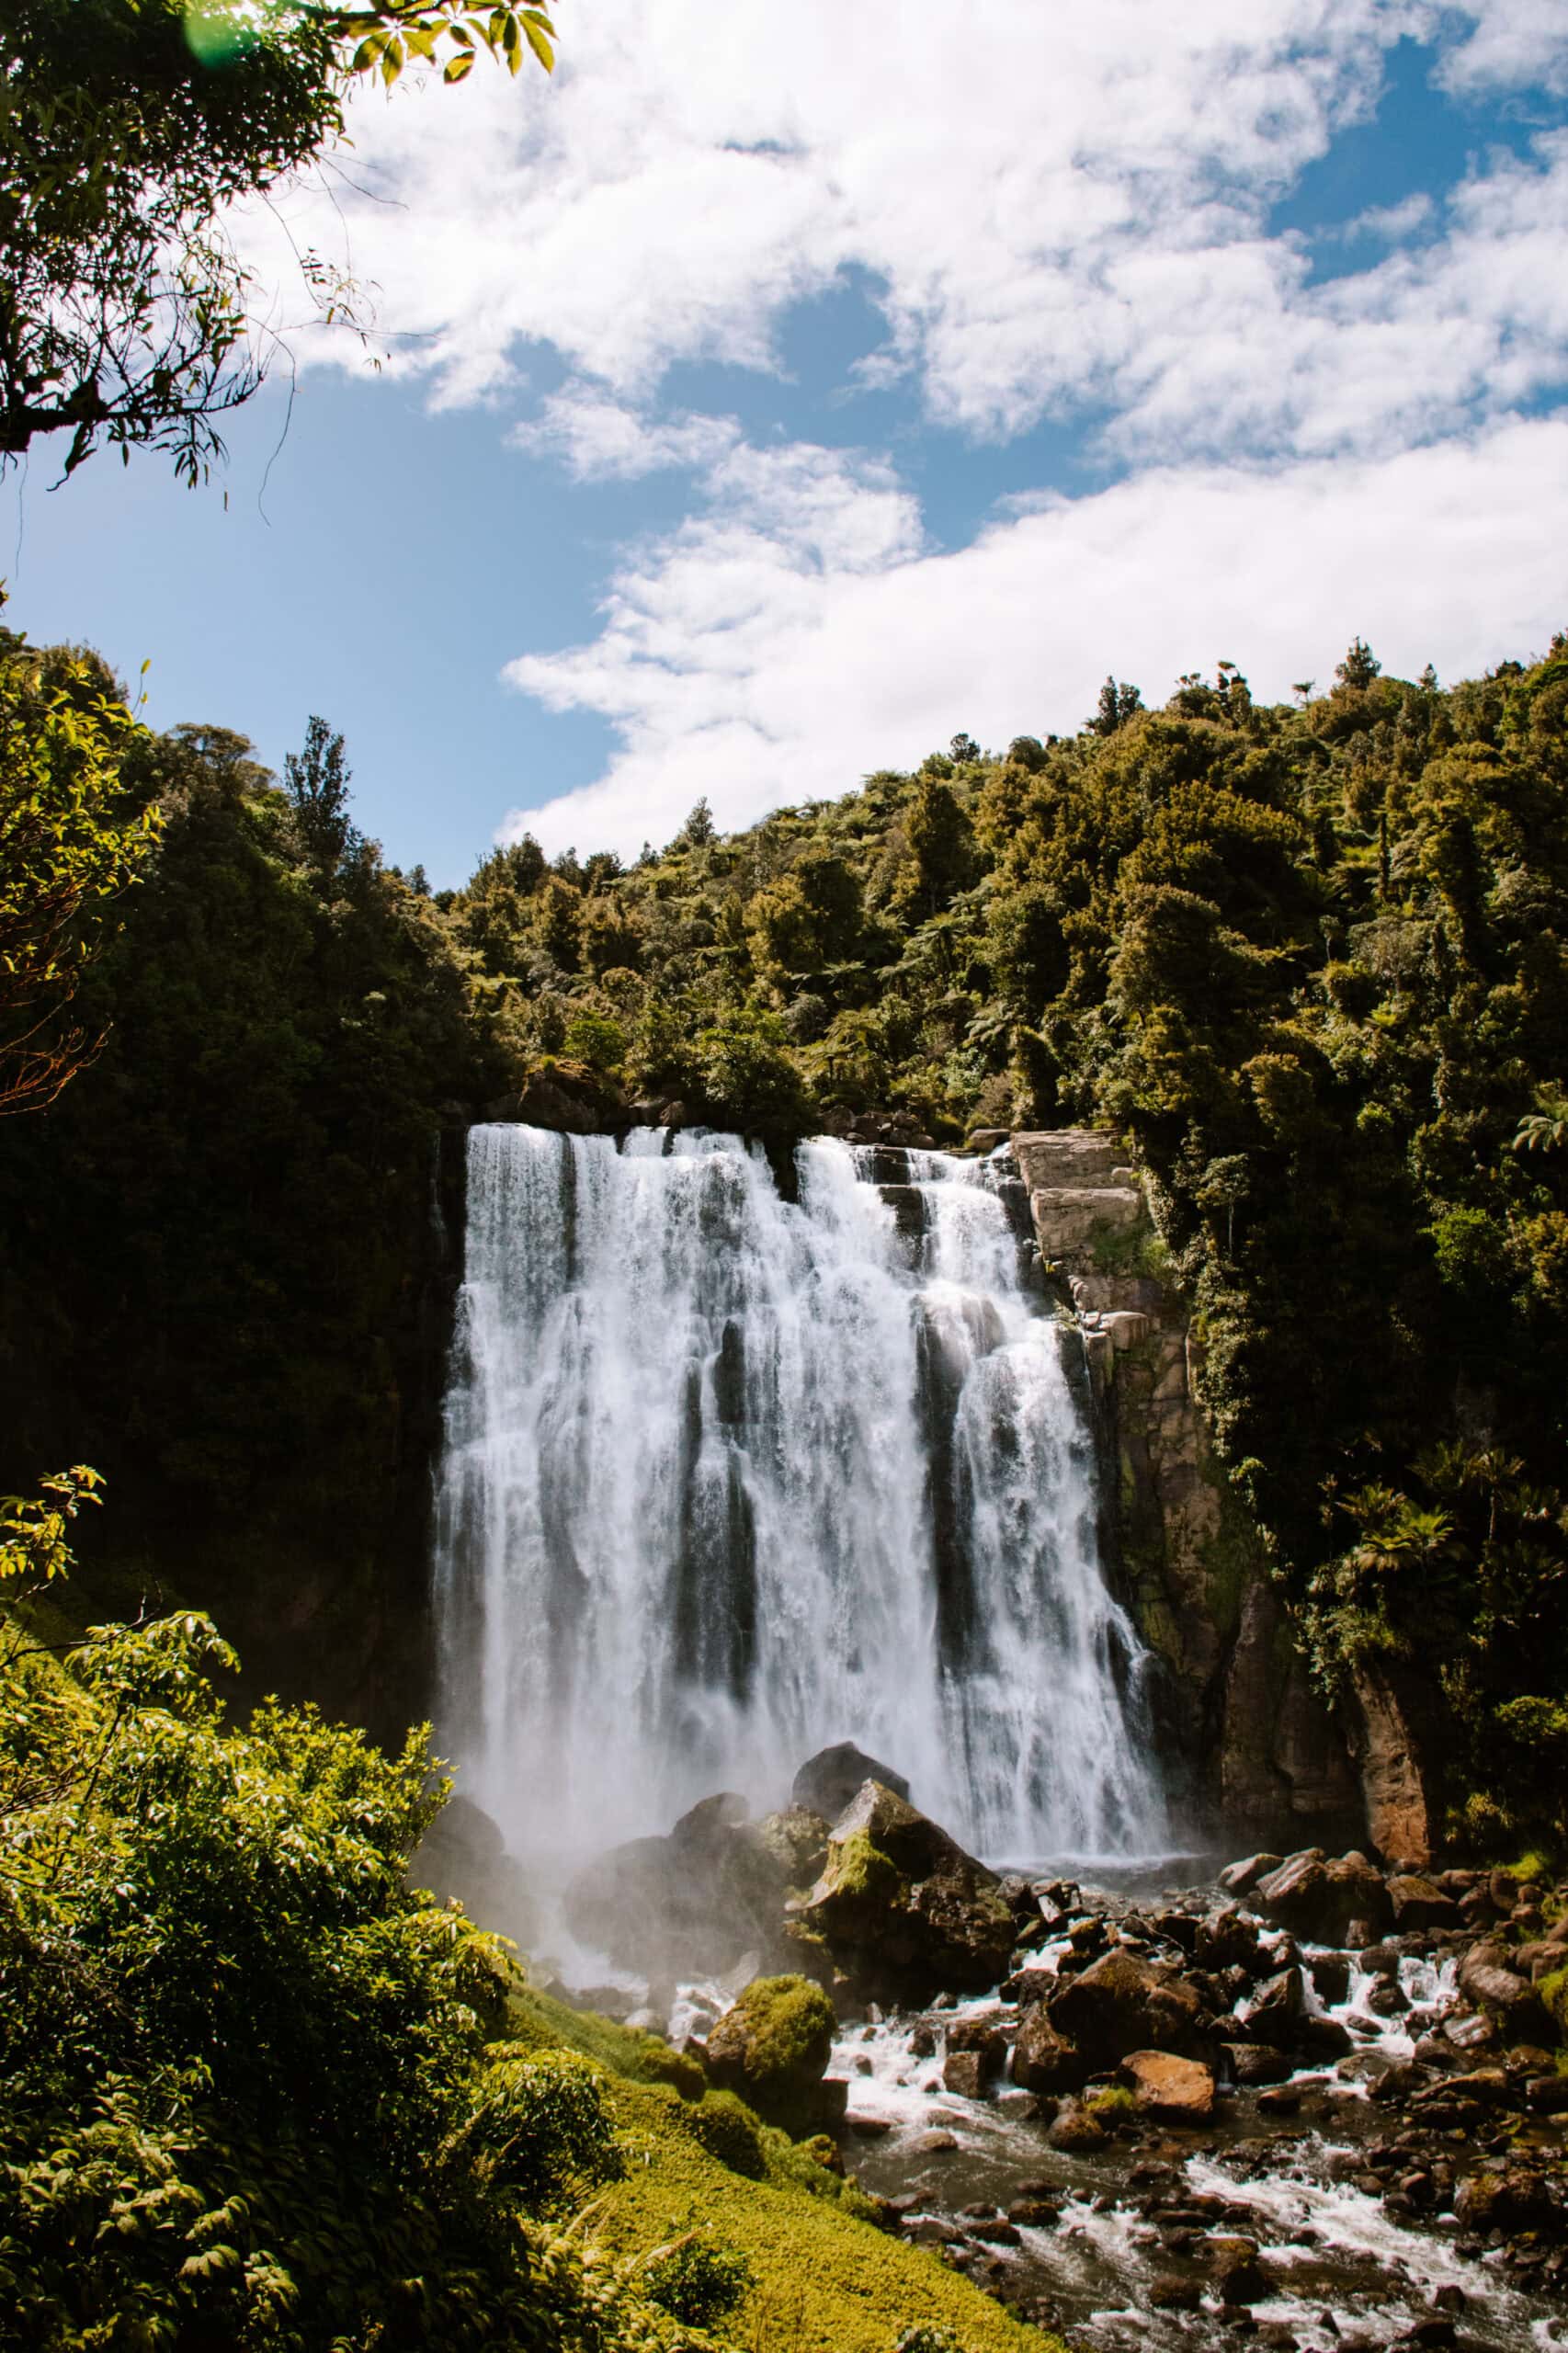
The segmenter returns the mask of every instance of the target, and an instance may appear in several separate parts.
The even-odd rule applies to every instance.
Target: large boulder
[[[744,1799],[728,1791],[700,1802],[678,1822],[668,1836],[631,1840],[596,1859],[570,1882],[563,1900],[567,1924],[577,1941],[620,1965],[648,1974],[725,1972],[749,1952],[781,1961],[786,1955],[785,1906],[794,1877],[787,1843],[770,1837],[767,1826],[748,1822]]]
[[[1375,1931],[1386,1928],[1392,1917],[1389,1893],[1378,1870],[1359,1852],[1331,1859],[1313,1847],[1290,1857],[1279,1869],[1259,1881],[1251,1893],[1254,1904],[1273,1924],[1288,1928],[1305,1940],[1337,1947],[1344,1946],[1352,1922],[1361,1921]]]
[[[848,1741],[822,1749],[797,1771],[791,1789],[791,1805],[824,1817],[831,1824],[850,1805],[866,1781],[872,1779],[907,1802],[910,1796],[909,1781]]]
[[[980,1990],[996,1984],[1006,1972],[1014,1938],[1013,1916],[996,1875],[966,1853],[947,1833],[882,1783],[869,1779],[834,1828],[823,1873],[806,1897],[790,1907],[802,1929],[824,1947],[858,1991],[869,1997],[919,2001],[940,1990]]]
[[[1459,1904],[1436,1881],[1416,1873],[1395,1873],[1387,1883],[1396,1928],[1399,1933],[1460,1926]]]
[[[1148,1961],[1122,1950],[1113,1950],[1065,1983],[1049,2004],[1050,2025],[1076,2048],[1092,2074],[1115,2066],[1131,2052],[1153,2048],[1182,2053],[1200,2053],[1208,2045],[1209,2021],[1197,1991],[1170,1965]]]
[[[705,2067],[714,2085],[740,2095],[762,2118],[799,2138],[819,2128],[837,2103],[824,2092],[824,2079],[834,2040],[835,2019],[832,2004],[821,1988],[796,1975],[755,1979],[717,2022],[707,2038]]]

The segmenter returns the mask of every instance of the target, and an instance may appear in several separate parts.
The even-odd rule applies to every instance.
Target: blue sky
[[[978,0],[949,20],[951,49],[913,48],[896,0],[862,0],[851,23],[818,0],[789,13],[666,0],[655,48],[631,0],[561,10],[562,72],[372,97],[354,108],[353,178],[300,188],[236,229],[268,318],[285,324],[303,309],[277,221],[372,281],[385,366],[369,373],[356,346],[297,328],[265,394],[233,419],[226,475],[193,494],[152,460],[97,460],[57,492],[49,444],[0,488],[0,560],[17,627],[96,642],[129,677],[149,656],[150,718],[238,726],[275,766],[318,710],[347,734],[361,819],[394,859],[455,883],[498,835],[531,824],[551,850],[665,840],[701,791],[730,824],[784,801],[846,790],[869,767],[912,761],[963,726],[986,742],[1079,723],[1108,668],[1162,697],[1179,670],[1231,657],[1267,693],[1329,670],[1352,633],[1367,634],[1392,667],[1454,675],[1540,645],[1568,619],[1568,13],[1557,0],[1263,0],[1242,15],[1198,3],[1176,22],[1145,0]]]

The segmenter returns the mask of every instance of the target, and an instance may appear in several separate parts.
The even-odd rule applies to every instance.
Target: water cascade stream
[[[1006,1165],[815,1140],[797,1152],[795,1200],[783,1199],[764,1154],[720,1133],[637,1131],[623,1142],[491,1124],[470,1131],[465,1269],[447,1403],[436,1560],[441,1738],[470,1794],[497,1819],[515,1851],[591,1847],[666,1826],[687,1804],[721,1787],[780,1803],[797,1765],[823,1744],[851,1737],[909,1776],[916,1801],[976,1850],[994,1858],[1148,1854],[1166,1840],[1140,1695],[1142,1651],[1096,1554],[1093,1441],[1063,1352],[1074,1344],[1031,1286]]]

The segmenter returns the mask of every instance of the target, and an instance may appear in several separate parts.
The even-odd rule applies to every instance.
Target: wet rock
[[[910,2050],[913,2056],[921,2059],[934,2056],[937,2048],[937,2031],[929,2024],[922,2022],[916,2025],[910,2036]]]
[[[1007,2219],[1017,2225],[1028,2228],[1045,2228],[1052,2226],[1060,2218],[1062,2204],[1055,2199],[1035,2196],[1017,2198],[1007,2208]]]
[[[955,2134],[943,2130],[933,2130],[915,2135],[910,2144],[914,2151],[921,2154],[942,2155],[952,2154],[960,2146]]]
[[[1279,1972],[1265,1981],[1237,2007],[1237,2018],[1258,2040],[1288,2048],[1295,2039],[1295,2030],[1304,2010],[1304,1992],[1301,1968],[1294,1966]]]
[[[1205,2242],[1201,2250],[1222,2304],[1230,2306],[1248,2305],[1267,2299],[1274,2292],[1258,2262],[1258,2248],[1256,2240],[1239,2235],[1217,2235]]]
[[[1537,2113],[1551,2116],[1568,2114],[1568,2077],[1553,2075],[1534,2076],[1528,2080],[1525,2086],[1525,2095],[1528,2107]]]
[[[848,2128],[857,2137],[867,2139],[881,2138],[892,2131],[891,2120],[871,2115],[850,2112],[846,2119]]]
[[[1256,1927],[1236,1906],[1228,1906],[1198,1923],[1193,1956],[1199,1967],[1211,1972],[1240,1968],[1251,1974],[1260,1966]]]
[[[1215,2077],[1205,2063],[1153,2049],[1131,2053],[1121,2063],[1120,2075],[1132,2090],[1138,2110],[1156,2122],[1201,2126],[1213,2120],[1216,2091]]]
[[[1460,1964],[1459,1977],[1460,1989],[1477,2008],[1491,2018],[1510,2040],[1519,2040],[1551,2032],[1551,2024],[1538,1993],[1530,1983],[1510,1966],[1509,1949],[1495,1940],[1486,1940],[1471,1947]]]
[[[1026,1966],[1017,1970],[1002,1984],[1001,1992],[1006,2000],[1028,2006],[1047,1999],[1057,1989],[1058,1978],[1055,1971],[1037,1966]]]
[[[1348,2029],[1340,2021],[1331,2017],[1304,2013],[1296,2022],[1294,2029],[1294,2046],[1305,2058],[1324,2063],[1345,2056],[1354,2050],[1354,2039]]]
[[[1372,2015],[1386,2018],[1405,2015],[1410,2006],[1409,2000],[1395,1978],[1379,1980],[1369,1991],[1365,1998],[1365,2006]]]
[[[1431,1879],[1416,1874],[1394,1874],[1387,1883],[1395,1926],[1402,1932],[1459,1926],[1459,1910],[1454,1899]]]
[[[1179,2273],[1166,2272],[1154,2274],[1147,2290],[1147,2300],[1152,2308],[1195,2312],[1201,2302],[1201,2290],[1199,2281]]]
[[[1301,1851],[1258,1882],[1253,1892],[1256,1904],[1270,1921],[1312,1941],[1338,1947],[1347,1943],[1351,1923],[1359,1920],[1380,1928],[1392,1919],[1392,1904],[1382,1879],[1372,1865],[1358,1852],[1329,1860],[1319,1848]]]
[[[1299,2112],[1301,2102],[1301,2093],[1294,2086],[1281,2085],[1260,2092],[1257,2101],[1258,2111],[1268,2116],[1292,2116]]]
[[[1050,2025],[1081,2052],[1090,2072],[1113,2067],[1131,2051],[1155,2049],[1190,2055],[1200,2051],[1206,2038],[1206,2018],[1199,1996],[1174,1968],[1112,1950],[1062,1987],[1048,2005]]]
[[[707,2068],[712,2082],[735,2092],[763,2118],[800,2136],[825,2120],[830,2102],[824,2079],[836,2028],[833,2006],[821,1988],[796,1975],[754,1980],[708,2034]],[[835,2103],[842,2116],[844,2090]]]
[[[784,1930],[789,1879],[757,1825],[747,1821],[745,1801],[724,1791],[689,1810],[668,1836],[630,1841],[595,1859],[569,1884],[563,1900],[567,1924],[579,1941],[639,1972],[722,1974],[752,1950],[779,1963],[789,1956]]]
[[[1080,2088],[1090,2069],[1071,2038],[1058,2030],[1043,2004],[1027,2009],[1020,2019],[1013,2053],[1012,2075],[1014,2083],[1036,2094]]]
[[[911,1790],[905,1779],[846,1741],[819,1751],[798,1770],[791,1788],[791,1805],[835,1822],[854,1801],[866,1780],[874,1780],[907,1802]]]
[[[1081,2154],[1104,2148],[1109,2137],[1103,2123],[1078,2098],[1064,2101],[1049,2129],[1046,2136],[1050,2146],[1065,2153]]]
[[[1032,1891],[1040,1915],[1048,1926],[1053,1926],[1076,1915],[1082,1908],[1080,1889],[1077,1882],[1061,1879],[1032,1881]]]
[[[1219,1873],[1219,1885],[1229,1893],[1240,1896],[1251,1893],[1262,1880],[1281,1869],[1284,1859],[1275,1854],[1263,1852],[1232,1862]]]
[[[1538,2229],[1550,2225],[1557,2215],[1544,2176],[1523,2165],[1505,2163],[1475,2170],[1465,2177],[1455,2194],[1454,2210],[1460,2225],[1482,2234],[1495,2230],[1513,2232]]]
[[[943,2082],[945,2088],[960,2097],[977,2100],[983,2096],[988,2073],[983,2053],[977,2051],[958,2051],[948,2053],[943,2068]]]
[[[1395,2105],[1409,2099],[1422,2089],[1426,2081],[1422,2069],[1412,2062],[1396,2062],[1383,2070],[1371,2085],[1369,2097],[1375,2102],[1386,2105]]]
[[[790,1808],[765,1817],[757,1826],[762,1841],[779,1864],[790,1888],[808,1888],[820,1873],[825,1859],[830,1830],[829,1819],[818,1813],[793,1803]]]
[[[1313,1955],[1308,1964],[1315,1992],[1322,2002],[1332,2005],[1343,2003],[1348,1995],[1351,1973],[1349,1956],[1344,1953],[1332,1952]]]
[[[1042,2114],[1042,2100],[1034,2092],[1006,2085],[994,2092],[994,2105],[1000,2112],[1018,2121],[1028,2121]]]
[[[1291,2073],[1291,2062],[1283,2051],[1267,2044],[1228,2042],[1221,2047],[1236,2084],[1244,2087],[1267,2086],[1282,2083]]]
[[[916,2244],[942,2246],[957,2246],[962,2245],[964,2234],[952,2224],[936,2216],[923,2215],[906,2225],[906,2236]]]
[[[986,2244],[1017,2246],[1021,2244],[1019,2229],[1012,2221],[999,2216],[993,2219],[973,2222],[968,2234],[972,2238]]]
[[[921,2000],[937,1988],[981,1989],[995,1984],[1006,1972],[1013,1940],[1013,1922],[994,1873],[965,1853],[945,1831],[885,1786],[869,1779],[834,1827],[824,1870],[808,1895],[792,1907],[801,1926],[820,1940],[862,1995]]]

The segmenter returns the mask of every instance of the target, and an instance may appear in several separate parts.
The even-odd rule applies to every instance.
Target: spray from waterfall
[[[641,1130],[624,1142],[494,1124],[470,1131],[466,1245],[438,1492],[436,1584],[441,1744],[516,1851],[594,1848],[656,1829],[719,1787],[778,1804],[797,1766],[818,1746],[850,1737],[908,1776],[917,1803],[990,1857],[1147,1854],[1165,1844],[1164,1813],[1139,1692],[1143,1654],[1096,1559],[1093,1440],[1067,1373],[1064,1334],[1030,1289],[1006,1199],[991,1164],[812,1141],[797,1153],[798,1200],[781,1199],[765,1155],[729,1135]]]

